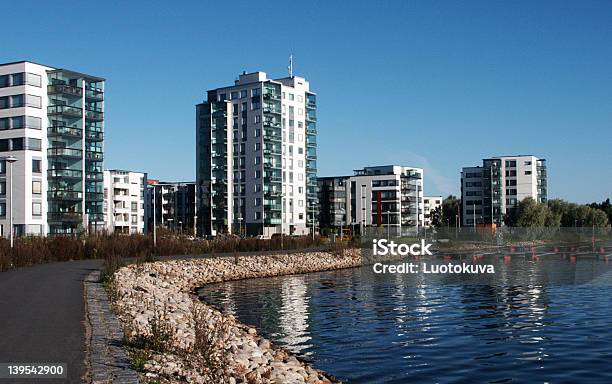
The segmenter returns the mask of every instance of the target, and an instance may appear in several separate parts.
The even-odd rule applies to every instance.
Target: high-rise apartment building
[[[117,232],[120,233],[145,233],[145,228],[146,207],[145,204],[145,188],[147,180],[147,174],[145,173],[122,170],[104,170],[104,206],[105,228],[109,233]]]
[[[524,198],[531,197],[538,202],[547,202],[547,171],[546,160],[529,155],[520,155],[518,156],[503,156],[483,159],[483,165],[474,167],[463,167],[461,175],[462,209],[462,225],[467,226],[473,226],[485,224],[503,225],[504,217],[509,209],[513,208]]]
[[[13,228],[15,235],[71,234],[104,227],[103,204],[104,82],[102,78],[64,69],[60,69],[25,61],[0,64],[0,153],[0,232],[8,237],[11,210]]]
[[[318,215],[316,173],[317,148],[316,137],[316,95],[310,91],[309,82],[302,77],[294,76],[270,80],[264,72],[242,73],[233,85],[208,91],[207,101],[196,106],[197,144],[198,232],[211,237],[219,233],[237,233],[241,230],[248,235],[262,234],[268,236],[275,233],[308,234]]]
[[[390,227],[391,235],[405,234],[416,231],[424,225],[423,187],[423,169],[393,165],[367,167],[354,171],[354,176],[338,177],[324,177],[318,179],[321,212],[320,217],[322,227],[337,227],[341,225],[351,226],[356,233],[367,234],[370,227]]]

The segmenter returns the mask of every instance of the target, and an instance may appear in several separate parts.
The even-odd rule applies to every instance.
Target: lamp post
[[[9,179],[10,185],[10,195],[9,202],[10,206],[9,215],[9,220],[10,242],[10,247],[13,248],[14,246],[14,242],[13,219],[13,163],[17,161],[17,158],[11,155],[5,158],[5,161],[9,163],[10,173]]]

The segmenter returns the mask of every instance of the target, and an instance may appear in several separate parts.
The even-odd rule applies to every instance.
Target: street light
[[[11,155],[5,158],[5,161],[9,163],[10,173],[9,181],[10,183],[10,197],[9,202],[10,206],[9,215],[9,220],[10,242],[10,247],[13,248],[14,246],[13,222],[13,163],[17,161],[17,158]]]

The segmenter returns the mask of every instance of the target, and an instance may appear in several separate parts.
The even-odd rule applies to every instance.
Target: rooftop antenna
[[[292,53],[289,58],[289,62],[288,69],[290,77],[291,78],[293,78],[293,58]]]

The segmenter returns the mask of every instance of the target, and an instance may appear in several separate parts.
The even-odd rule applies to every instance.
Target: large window
[[[42,214],[42,204],[39,202],[33,202],[32,205],[32,215],[35,216],[41,216]]]
[[[17,73],[4,75],[0,76],[0,88],[15,86],[24,85],[29,85],[34,86],[41,87],[41,76],[39,75],[29,73],[25,73]]]

